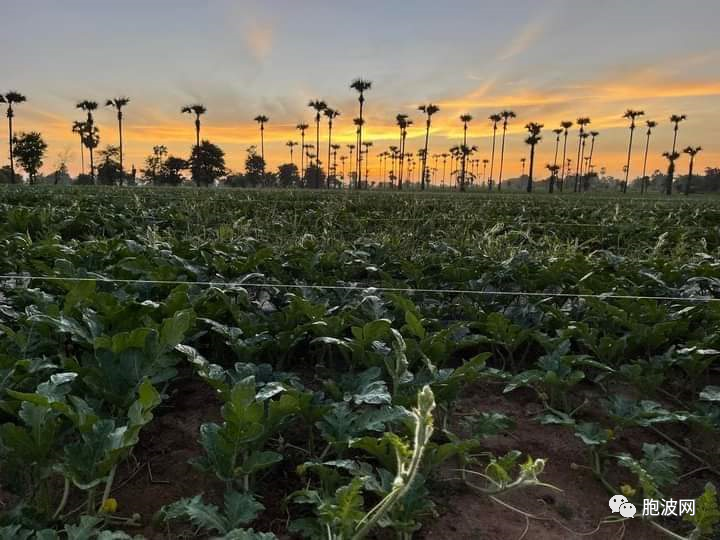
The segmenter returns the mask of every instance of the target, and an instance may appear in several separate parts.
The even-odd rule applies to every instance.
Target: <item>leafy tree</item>
[[[312,163],[306,170],[306,187],[314,189],[318,189],[323,187],[326,177],[324,170],[320,167]]]
[[[119,98],[109,99],[106,102],[106,106],[114,108],[116,110],[117,116],[119,136],[119,163],[121,172],[124,171],[123,162],[123,108],[129,104],[130,99],[126,97],[117,97]],[[122,185],[124,174],[120,174],[120,185]]]
[[[12,171],[11,166],[8,165],[0,167],[0,184],[8,184],[12,183]]]
[[[118,146],[109,145],[99,153],[100,161],[97,178],[100,185],[114,185],[118,183],[122,184],[122,170],[120,164],[120,150]]]
[[[185,179],[182,173],[182,171],[189,169],[189,164],[187,160],[173,156],[168,156],[164,163],[162,164],[158,178],[158,185],[164,185],[177,186],[182,184]]]
[[[47,149],[47,145],[39,132],[31,132],[29,133],[22,133],[13,137],[14,154],[19,164],[26,172],[29,175],[30,183],[34,184],[39,170],[42,166],[44,157]]]
[[[8,136],[9,142],[10,169],[11,183],[15,183],[14,158],[14,150],[13,146],[14,136],[13,126],[14,110],[13,105],[14,105],[26,102],[27,98],[18,92],[14,91],[10,91],[4,95],[0,95],[0,103],[6,103],[7,105],[6,115],[8,119],[8,128],[9,132]]]
[[[265,165],[265,162],[261,156],[257,154],[257,149],[255,145],[248,147],[245,163],[245,183],[250,186],[255,187],[263,185]]]
[[[286,187],[297,186],[300,182],[299,171],[297,166],[291,162],[286,164],[283,164],[278,167],[278,180],[280,187]]]
[[[220,147],[204,139],[200,144],[194,147],[189,162],[192,178],[198,187],[208,187],[227,174],[225,162],[225,153]]]
[[[141,171],[143,175],[143,180],[154,185],[158,184],[158,178],[165,158],[168,152],[166,146],[162,145],[157,145],[153,147],[153,153],[145,159],[145,168]]]
[[[200,146],[200,138],[201,120],[201,116],[207,112],[207,110],[205,106],[201,104],[191,105],[185,106],[181,109],[181,113],[193,115],[195,116],[195,120],[196,146]]]

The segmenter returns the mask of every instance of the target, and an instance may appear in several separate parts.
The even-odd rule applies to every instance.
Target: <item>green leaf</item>
[[[413,334],[417,337],[421,339],[425,337],[426,332],[421,322],[415,314],[410,311],[405,311],[405,321],[408,327]]]
[[[720,401],[720,386],[707,386],[701,391],[699,396],[701,400],[708,401],[716,401],[716,402]]]
[[[247,493],[242,493],[232,490],[225,492],[224,501],[224,507],[226,520],[229,528],[235,529],[242,525],[248,524],[255,520],[260,512],[266,508],[255,499],[254,495]]]
[[[241,475],[250,475],[262,470],[282,461],[284,456],[276,452],[268,451],[258,451],[256,452],[251,452],[239,467],[236,468],[236,474]]]
[[[697,531],[704,535],[711,535],[720,521],[720,509],[718,505],[717,491],[715,487],[712,483],[707,483],[703,493],[696,501],[695,508],[695,515],[687,514],[683,515],[683,519],[695,525]]]

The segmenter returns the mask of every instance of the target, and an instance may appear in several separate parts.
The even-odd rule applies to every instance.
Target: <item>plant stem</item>
[[[53,520],[57,518],[64,508],[67,502],[69,494],[70,484],[70,480],[66,477],[64,481],[64,485],[63,494],[60,502],[57,508],[52,517]]]

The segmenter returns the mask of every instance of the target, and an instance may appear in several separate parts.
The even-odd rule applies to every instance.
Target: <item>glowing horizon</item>
[[[23,43],[16,54],[1,58],[2,93],[14,88],[28,97],[28,102],[16,107],[15,132],[39,131],[50,145],[43,172],[54,170],[59,153],[66,153],[73,177],[80,169],[79,139],[70,130],[73,121],[84,117],[74,104],[85,98],[103,103],[109,98],[126,95],[132,99],[124,111],[125,166],[140,169],[155,144],[164,144],[171,154],[187,158],[195,139],[193,118],[179,113],[182,106],[199,101],[209,109],[202,119],[202,137],[224,148],[229,169],[243,171],[247,147],[259,144],[259,128],[252,118],[261,113],[270,118],[265,130],[265,153],[269,171],[290,160],[287,140],[300,141],[296,123],[309,123],[305,143],[315,144],[314,113],[306,106],[309,99],[322,99],[343,114],[334,120],[333,141],[345,145],[355,142],[356,93],[347,86],[357,75],[374,81],[366,97],[364,140],[372,141],[370,177],[379,175],[377,154],[399,143],[395,114],[408,114],[415,122],[408,132],[407,150],[415,155],[424,142],[424,118],[417,106],[431,101],[442,108],[432,119],[429,154],[439,154],[462,141],[461,113],[470,113],[469,143],[480,147],[474,159],[490,158],[492,128],[486,117],[508,107],[519,115],[508,126],[504,178],[520,175],[520,158],[528,155],[524,125],[530,121],[545,124],[536,159],[536,176],[546,177],[545,164],[554,162],[555,129],[561,121],[588,115],[599,132],[593,164],[620,178],[627,154],[629,123],[621,117],[627,108],[645,110],[634,136],[631,178],[641,175],[646,119],[659,121],[651,139],[648,172],[667,167],[661,154],[673,145],[669,115],[681,112],[689,117],[680,127],[678,148],[701,145],[705,150],[696,158],[696,171],[720,163],[719,133],[720,47],[715,48],[712,22],[719,19],[713,0],[693,0],[691,9],[679,12],[672,1],[660,0],[648,8],[613,0],[600,4],[587,1],[549,0],[541,5],[527,0],[512,0],[501,5],[455,0],[452,9],[441,10],[429,0],[418,0],[411,13],[378,0],[370,0],[362,10],[313,0],[302,7],[284,0],[272,3],[218,1],[201,10],[186,0],[174,1],[170,11],[160,1],[151,6],[132,0],[119,7],[77,0],[59,4],[45,0],[34,0],[9,6],[0,25],[4,45]],[[118,141],[114,110],[100,107],[94,118],[101,131],[101,148]],[[327,160],[327,118],[321,120],[321,162]],[[572,126],[568,142],[569,158],[577,147],[577,126]],[[487,19],[503,22],[502,26],[474,26]],[[0,144],[6,148],[7,132],[0,129]],[[36,42],[22,39],[32,31],[39,36]],[[681,175],[686,167],[685,155],[677,166]],[[73,28],[85,28],[83,36],[73,33]],[[355,27],[364,28],[359,41]]]

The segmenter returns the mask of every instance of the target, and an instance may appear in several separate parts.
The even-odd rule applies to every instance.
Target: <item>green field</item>
[[[0,538],[224,538],[228,539],[513,538],[718,538],[720,517],[715,492],[720,470],[720,200],[492,194],[149,189],[56,189],[26,186],[0,190]],[[694,516],[640,516],[644,499],[697,499]],[[620,492],[637,506],[633,519],[610,513],[607,498]]]

